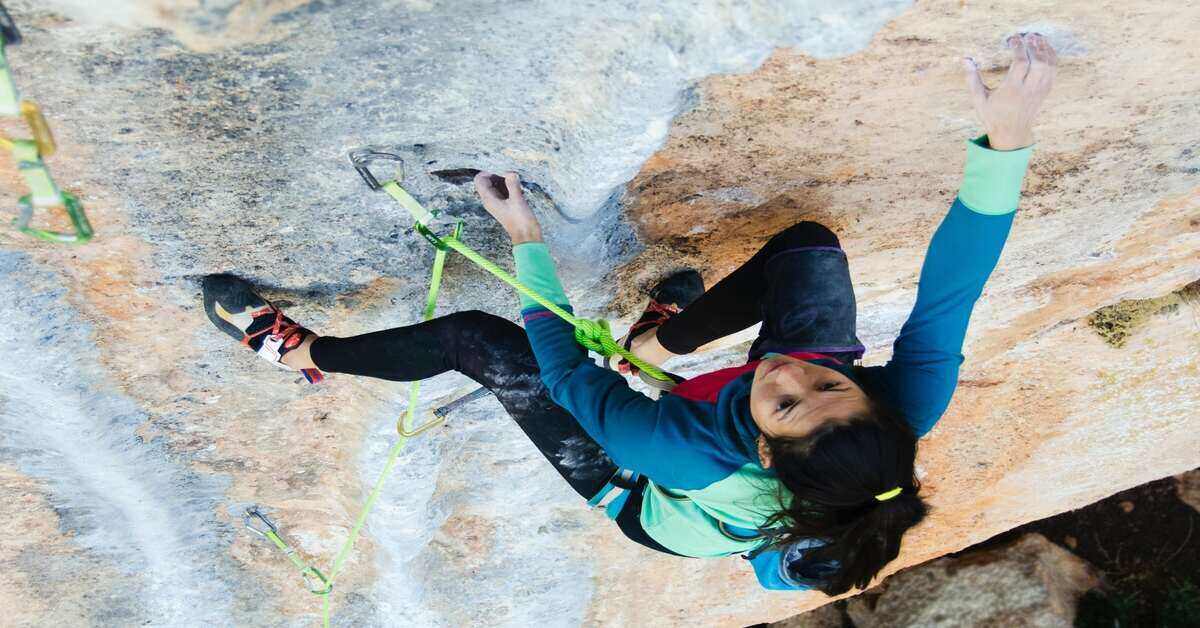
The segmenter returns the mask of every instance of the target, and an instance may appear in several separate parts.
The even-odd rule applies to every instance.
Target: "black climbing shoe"
[[[650,292],[650,300],[639,320],[633,324],[625,338],[624,347],[628,350],[636,337],[661,325],[688,306],[704,293],[703,279],[697,271],[689,269],[674,274],[659,282]],[[618,372],[640,374],[639,370],[632,366],[625,359],[620,359],[615,365]],[[655,387],[661,387],[658,380],[643,376],[642,380]]]
[[[210,275],[203,278],[202,285],[205,312],[215,326],[268,361],[286,370],[296,370],[282,363],[282,357],[302,344],[305,338],[312,333],[289,318],[278,308],[256,293],[248,282],[231,275]],[[324,376],[318,369],[300,369],[310,383],[319,383]]]

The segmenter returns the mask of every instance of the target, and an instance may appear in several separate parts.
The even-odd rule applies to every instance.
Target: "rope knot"
[[[619,349],[615,340],[612,336],[610,327],[607,321],[602,319],[594,320],[578,318],[574,321],[575,331],[575,338],[578,343],[589,350],[606,357],[613,355]]]

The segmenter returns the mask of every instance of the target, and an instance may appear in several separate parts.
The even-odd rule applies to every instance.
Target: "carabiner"
[[[0,4],[0,36],[3,40],[3,44],[9,46],[17,45],[22,41],[22,37],[11,16],[2,4]]]
[[[30,226],[35,205],[32,195],[23,196],[18,201],[20,209],[18,216],[13,222],[16,229],[27,235],[51,242],[66,244],[83,244],[89,241],[94,235],[94,231],[84,212],[81,204],[76,197],[64,191],[60,191],[61,205],[69,218],[74,229],[74,233],[66,233],[47,230]]]
[[[415,223],[413,229],[423,237],[438,250],[445,251],[449,248],[445,243],[442,238],[437,235],[425,225],[419,222]]]
[[[264,514],[259,510],[257,506],[253,506],[244,512],[244,524],[247,529],[265,538],[270,539],[270,534],[278,535],[278,529],[274,523]],[[256,518],[265,528],[256,527],[255,520]]]
[[[299,568],[306,587],[312,594],[327,595],[333,590],[333,584],[323,573],[314,567],[307,565],[294,549],[283,540],[276,525],[263,513],[254,505],[244,512],[244,525],[250,531],[270,541],[285,554],[294,565]],[[313,582],[319,582],[324,586],[316,587]]]
[[[404,426],[403,418],[397,425],[397,432],[402,436],[406,438],[412,438],[422,434],[445,422],[446,416],[439,416],[435,415],[432,419],[410,430]]]
[[[306,586],[311,593],[318,595],[327,595],[333,591],[333,583],[319,570],[311,566],[307,566],[302,570],[301,574]],[[323,586],[319,588],[313,586],[314,579],[320,582]]]
[[[399,176],[388,180],[403,180],[403,160],[398,154],[368,148],[353,149],[349,154],[349,158],[352,164],[361,177],[371,190],[376,191],[382,189],[382,185],[370,170],[370,164],[375,161],[390,161],[398,163]]]

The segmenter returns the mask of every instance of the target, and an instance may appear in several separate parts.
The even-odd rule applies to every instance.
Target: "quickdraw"
[[[7,10],[0,4],[0,116],[23,119],[34,139],[17,139],[0,136],[0,148],[7,148],[12,154],[20,172],[31,192],[18,200],[19,211],[13,225],[22,233],[51,242],[80,244],[92,239],[94,232],[78,199],[57,187],[43,160],[56,152],[56,145],[49,127],[39,107],[33,102],[21,100],[7,63],[5,48],[21,42],[21,35]],[[35,209],[48,210],[61,207],[72,223],[73,233],[58,232],[31,226]]]
[[[294,549],[283,540],[275,523],[259,510],[255,505],[244,512],[244,526],[252,532],[269,540],[285,554],[301,572],[306,586],[312,594],[327,595],[332,591],[332,584],[326,576],[317,569],[306,564],[296,553]]]

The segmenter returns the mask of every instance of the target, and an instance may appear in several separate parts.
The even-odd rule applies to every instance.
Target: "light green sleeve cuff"
[[[967,158],[963,180],[958,196],[959,200],[970,209],[978,213],[990,215],[1001,215],[1015,211],[1019,201],[1023,178],[1034,146],[1008,151],[993,150],[988,147],[987,136],[983,135],[967,143]]]
[[[542,242],[524,242],[513,247],[513,251],[518,279],[523,283],[545,297],[556,305],[569,305],[568,301],[556,273],[556,267],[546,244]],[[520,293],[521,308],[542,307],[536,301]]]

